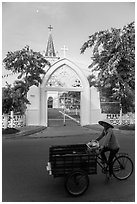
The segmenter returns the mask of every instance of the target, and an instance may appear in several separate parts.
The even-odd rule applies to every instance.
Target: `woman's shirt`
[[[98,141],[104,137],[105,137],[103,142],[102,146],[107,147],[111,149],[115,149],[120,148],[120,146],[116,137],[113,132],[112,128],[109,128],[105,131],[104,129],[101,135],[99,135],[101,136],[97,138]]]

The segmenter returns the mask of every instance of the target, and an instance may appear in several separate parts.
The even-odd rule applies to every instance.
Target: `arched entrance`
[[[53,97],[50,96],[48,99],[48,108],[53,108]]]
[[[90,123],[90,93],[89,84],[87,79],[82,72],[78,66],[77,66],[69,60],[67,59],[62,59],[52,65],[50,69],[47,72],[43,80],[43,82],[40,88],[40,99],[41,97],[40,104],[40,124],[48,126],[48,116],[47,105],[48,107],[47,92],[50,91],[55,91],[64,93],[69,92],[80,92],[80,123],[82,126]],[[70,76],[66,75],[68,70],[70,72]],[[57,77],[56,77],[57,75],[60,79],[59,81]]]
[[[80,94],[82,93],[75,91],[62,92],[58,91],[53,91],[53,96],[54,96],[53,100],[54,100],[52,108],[50,103],[50,106],[49,103],[49,98],[48,101],[48,121],[48,125],[49,127],[62,126],[76,126],[80,124]],[[49,94],[52,95],[52,91],[47,91],[48,96]],[[55,94],[56,92],[56,96]]]

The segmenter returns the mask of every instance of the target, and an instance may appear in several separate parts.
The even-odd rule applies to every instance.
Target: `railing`
[[[121,120],[122,121],[121,125],[128,125],[135,124],[135,114],[129,114],[131,113],[123,115],[122,114],[122,119],[120,120],[120,116],[120,114],[102,114],[106,117],[104,118],[110,119],[110,122],[114,125],[120,125],[120,122]],[[11,117],[12,116],[8,115],[8,127],[11,127],[11,124],[13,124],[13,127],[22,127],[26,125],[26,116],[24,115],[15,114],[13,117],[13,121],[11,121]],[[4,115],[2,115],[2,128],[4,128]]]
[[[8,115],[8,126],[10,129],[11,125],[12,123],[14,128],[21,127],[22,127],[26,125],[26,119],[25,115],[23,115],[15,114],[13,117],[13,121],[11,121],[11,117],[12,116]],[[2,115],[2,128],[4,128],[4,115]]]
[[[135,114],[129,113],[130,114],[126,114],[122,115],[122,116],[121,121],[120,119],[120,114],[105,114],[107,119],[110,119],[110,121],[113,125],[127,125],[135,124]],[[121,122],[121,124],[120,124],[120,120]]]

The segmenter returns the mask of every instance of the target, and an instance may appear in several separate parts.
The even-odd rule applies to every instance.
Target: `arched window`
[[[53,108],[53,97],[49,97],[48,100],[48,108]]]

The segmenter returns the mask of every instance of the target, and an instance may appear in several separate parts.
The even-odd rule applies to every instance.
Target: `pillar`
[[[98,90],[97,92],[97,88],[93,87],[91,87],[90,90],[90,124],[97,124],[100,119],[101,121],[102,117],[100,105],[100,96]]]
[[[40,112],[39,110],[40,116],[39,115],[40,121],[40,125],[45,126],[47,127],[48,123],[47,117],[48,118],[47,116],[48,112],[47,107],[48,103],[47,105],[47,91],[44,90],[44,88],[41,88],[40,91],[40,108],[39,106]]]
[[[90,90],[88,86],[86,89],[86,86],[82,92],[81,90],[81,101],[80,108],[81,114],[80,112],[81,120],[81,126],[88,125],[89,125],[90,121]]]

